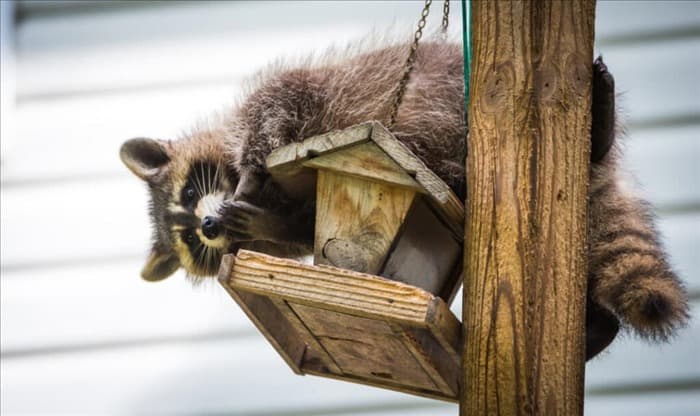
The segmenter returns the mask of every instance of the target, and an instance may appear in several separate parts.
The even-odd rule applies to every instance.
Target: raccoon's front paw
[[[284,226],[278,216],[268,210],[245,201],[237,200],[230,200],[225,202],[219,212],[221,220],[228,236],[235,242],[254,241],[275,241],[279,240],[279,232]]]
[[[615,94],[614,79],[612,75],[608,70],[607,66],[603,62],[601,55],[593,62],[592,99],[591,155],[591,162],[595,163],[599,162],[606,156],[614,141],[615,131]]]

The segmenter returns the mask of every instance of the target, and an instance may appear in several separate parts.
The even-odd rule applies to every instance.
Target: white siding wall
[[[193,288],[179,275],[155,285],[144,282],[137,276],[148,249],[149,235],[145,189],[117,160],[120,142],[133,136],[172,137],[198,119],[232,100],[243,77],[280,55],[301,55],[365,35],[370,29],[411,31],[422,6],[416,2],[291,2],[79,3],[60,4],[40,2],[19,4],[20,18],[15,30],[16,84],[2,83],[3,94],[16,90],[15,110],[7,117],[3,103],[0,257],[1,341],[0,412],[5,413],[222,413],[248,415],[456,415],[457,406],[322,378],[295,376],[217,284]],[[661,229],[674,262],[688,282],[697,318],[700,308],[700,2],[598,2],[596,51],[603,54],[617,81],[629,119],[628,163],[661,216]],[[617,341],[610,351],[587,365],[587,415],[647,414],[700,414],[700,321],[696,318],[671,345],[650,346],[629,336]],[[3,52],[7,50],[7,4],[2,2]],[[438,28],[440,5],[436,3],[427,27]],[[451,21],[455,34],[461,24],[457,1]],[[5,132],[8,117],[16,133]]]

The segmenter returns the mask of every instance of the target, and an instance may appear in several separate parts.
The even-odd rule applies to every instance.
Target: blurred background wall
[[[1,299],[0,410],[3,414],[214,413],[246,415],[456,415],[455,405],[320,378],[295,376],[216,282],[194,288],[179,274],[157,285],[140,281],[139,272],[149,247],[146,190],[120,163],[117,150],[124,139],[137,136],[172,138],[199,118],[232,101],[246,76],[278,56],[299,56],[363,36],[371,30],[408,33],[414,30],[422,2],[180,2],[24,1],[17,3],[2,1],[2,112],[0,292]],[[586,413],[590,415],[700,415],[700,137],[700,2],[598,1],[596,53],[602,53],[617,81],[628,125],[627,162],[658,212],[662,233],[674,263],[689,284],[695,318],[671,345],[651,346],[630,336],[621,337],[606,354],[587,365]],[[459,36],[460,7],[453,1],[450,30]],[[435,2],[427,28],[438,28],[442,4]]]

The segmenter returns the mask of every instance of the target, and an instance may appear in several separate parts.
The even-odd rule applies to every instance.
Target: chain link
[[[445,36],[447,33],[449,22],[449,16],[450,6],[449,1],[451,0],[444,0],[443,7],[442,27],[442,31]]]
[[[389,128],[395,124],[397,114],[404,95],[409,78],[415,63],[416,53],[419,41],[423,34],[423,30],[426,24],[426,20],[429,14],[429,9],[433,0],[426,0],[418,23],[413,42],[410,49],[409,54],[404,66],[404,72],[395,90],[390,117]],[[443,36],[447,36],[447,31],[449,23],[449,0],[444,0],[443,6],[442,29]]]
[[[404,95],[407,83],[415,62],[415,57],[419,41],[422,36],[424,27],[426,23],[426,19],[429,13],[429,9],[432,3],[432,0],[426,0],[422,11],[410,50],[409,54],[404,66],[404,71],[395,91],[394,98],[390,115],[390,120],[389,127],[394,125],[400,104]]]

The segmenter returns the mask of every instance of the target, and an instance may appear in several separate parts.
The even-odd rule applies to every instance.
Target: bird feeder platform
[[[343,130],[314,137],[275,150],[267,159],[267,167],[274,180],[290,195],[317,200],[313,265],[244,250],[224,257],[219,274],[219,281],[296,374],[312,374],[366,384],[449,401],[458,401],[462,326],[447,307],[461,283],[464,208],[447,185],[378,122],[369,122]]]
[[[310,374],[366,384],[444,400],[457,401],[460,363],[461,324],[441,299],[421,289],[388,279],[325,265],[306,265],[294,260],[284,259],[241,249],[237,255],[226,255],[222,263],[220,282],[296,374]]]

